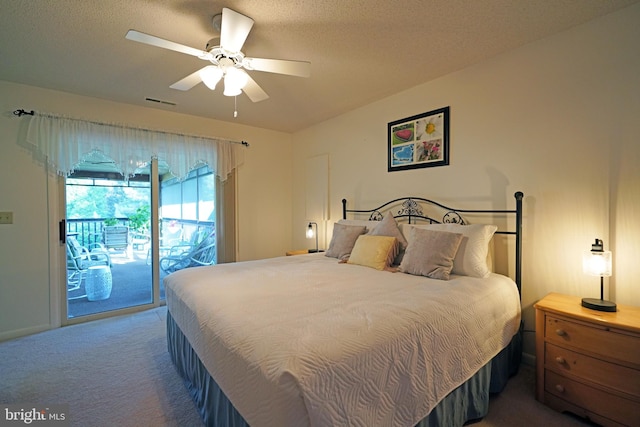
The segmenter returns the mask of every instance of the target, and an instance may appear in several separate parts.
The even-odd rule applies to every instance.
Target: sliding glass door
[[[167,275],[182,269],[217,263],[216,238],[215,176],[207,166],[196,168],[183,180],[172,176],[167,167],[156,162],[143,166],[134,177],[127,180],[113,169],[113,163],[95,153],[64,181],[66,216],[64,220],[67,282],[64,291],[67,324],[163,304],[165,295],[163,281]]]
[[[124,309],[154,303],[152,266],[150,262],[151,247],[151,182],[149,173],[142,173],[125,181],[120,174],[101,171],[86,165],[81,169],[76,170],[65,182],[66,197],[67,319]]]

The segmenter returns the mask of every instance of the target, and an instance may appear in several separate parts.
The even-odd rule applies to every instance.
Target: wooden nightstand
[[[306,249],[304,250],[296,250],[288,251],[286,252],[286,256],[292,256],[297,255],[308,254],[310,250]]]
[[[618,304],[618,312],[601,312],[582,307],[580,297],[551,293],[534,305],[536,312],[536,399],[558,411],[567,411],[592,420],[605,426],[640,426],[640,308]]]
[[[296,250],[288,251],[286,252],[286,256],[290,256],[306,254],[313,253],[320,253],[325,251],[323,250],[318,250],[317,252],[314,250],[312,251],[308,249],[303,249],[305,250]]]

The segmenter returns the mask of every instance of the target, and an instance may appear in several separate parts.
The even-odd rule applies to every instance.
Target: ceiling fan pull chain
[[[234,118],[236,118],[238,114],[237,109],[237,96],[234,96]]]

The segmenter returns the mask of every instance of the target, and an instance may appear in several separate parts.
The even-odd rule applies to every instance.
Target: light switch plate
[[[0,224],[13,224],[13,212],[0,212]]]

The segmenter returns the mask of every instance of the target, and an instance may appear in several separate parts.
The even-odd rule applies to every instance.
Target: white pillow
[[[427,225],[402,224],[403,232],[406,236],[409,230],[405,227],[413,227],[441,231],[445,231],[462,234],[463,238],[455,257],[453,264],[452,274],[483,278],[486,278],[491,272],[487,265],[487,256],[490,243],[494,234],[497,230],[497,226],[493,225],[477,224],[466,225],[454,224],[425,224]]]

